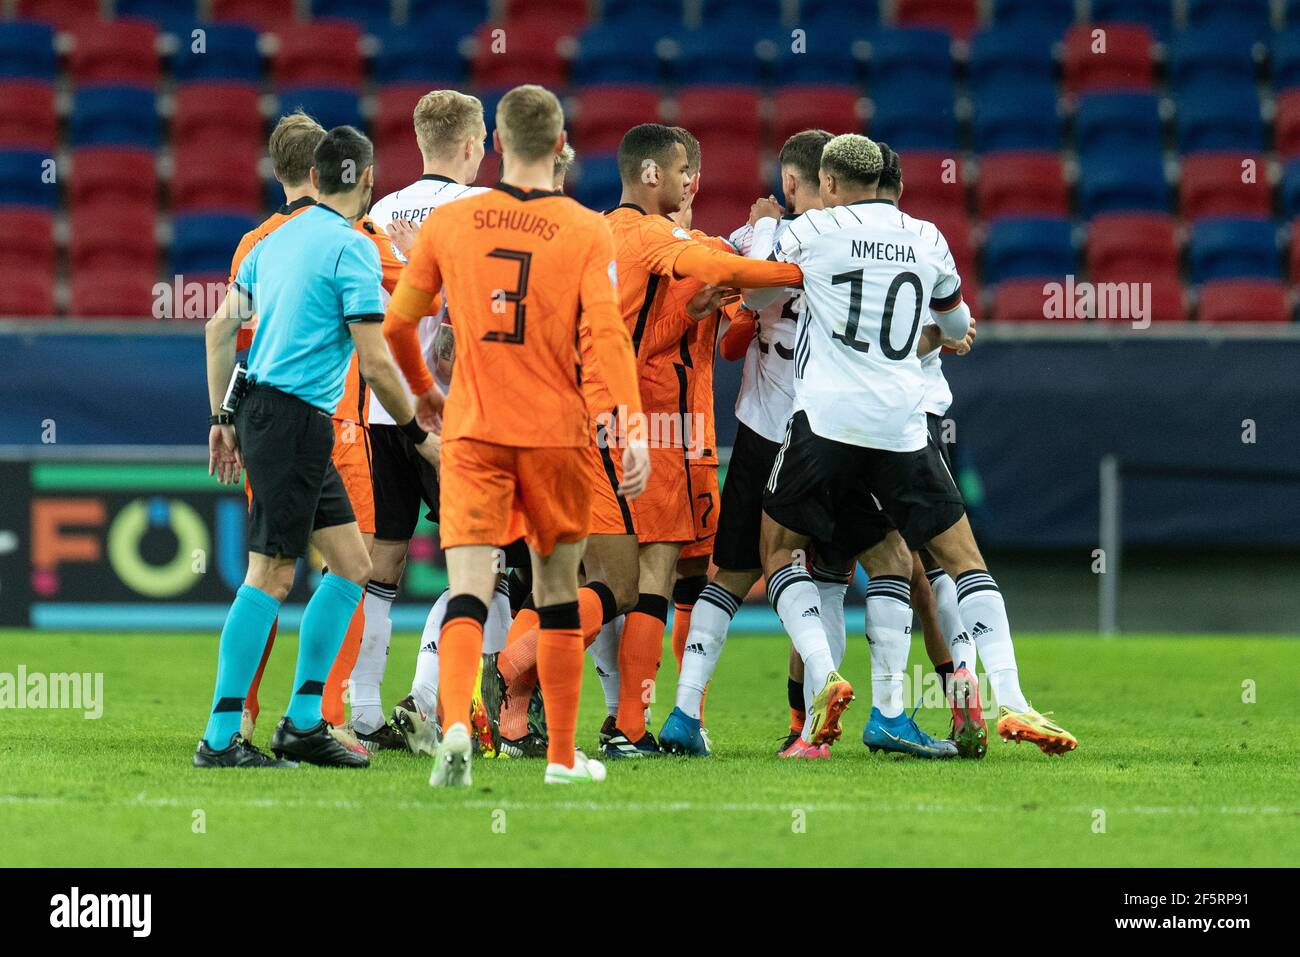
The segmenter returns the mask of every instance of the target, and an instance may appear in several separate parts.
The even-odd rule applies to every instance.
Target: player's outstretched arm
[[[711,248],[692,240],[676,259],[674,269],[675,276],[695,278],[709,285],[747,289],[756,288],[781,288],[802,285],[803,277],[799,267],[791,263],[755,260]]]

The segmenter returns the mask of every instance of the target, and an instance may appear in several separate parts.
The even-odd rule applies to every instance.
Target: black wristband
[[[231,413],[222,412],[216,414],[210,415],[209,422],[210,425],[230,425],[234,424],[234,417]]]
[[[399,427],[404,435],[415,445],[421,444],[429,433],[419,425],[417,420],[414,418]]]

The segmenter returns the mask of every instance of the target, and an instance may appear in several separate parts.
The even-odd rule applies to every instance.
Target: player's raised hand
[[[432,465],[436,471],[440,471],[440,458],[441,440],[439,435],[433,432],[429,432],[425,439],[415,447],[422,457]]]
[[[394,218],[384,230],[393,242],[399,253],[404,257],[409,256],[410,251],[414,244],[419,232],[420,227],[410,220],[402,218]]]
[[[618,496],[628,499],[633,499],[641,495],[646,489],[651,470],[648,448],[643,442],[633,441],[628,443],[623,453],[623,477],[618,489]]]
[[[780,219],[784,214],[784,209],[773,195],[769,195],[769,197],[756,200],[752,205],[749,220],[751,226],[761,219],[766,218]]]
[[[427,431],[432,432],[440,432],[443,408],[445,404],[445,397],[440,389],[436,386],[428,392],[416,398],[415,409],[416,418],[419,425]]]
[[[691,319],[698,322],[708,318],[719,308],[726,303],[734,300],[740,296],[739,291],[722,286],[705,285],[687,301],[686,310]]]
[[[214,425],[210,428],[209,443],[209,475],[215,475],[222,485],[237,485],[242,477],[243,464],[237,443],[234,427],[230,425]]]

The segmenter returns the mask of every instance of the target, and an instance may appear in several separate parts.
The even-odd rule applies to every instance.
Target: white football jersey
[[[804,274],[804,295],[795,346],[795,409],[805,411],[814,434],[850,445],[907,453],[925,447],[928,437],[924,411],[925,379],[917,349],[923,321],[929,309],[948,310],[960,300],[960,280],[945,238],[930,223],[908,228],[905,215],[886,200],[867,200],[805,213],[788,225],[773,249],[777,260],[799,264]]]
[[[797,317],[803,295],[802,290],[786,288],[776,300],[757,312],[755,334],[744,359],[741,384],[735,407],[737,419],[760,436],[777,443],[783,440],[794,402],[794,377],[793,362]],[[747,225],[735,231],[730,238],[733,246],[748,255],[754,228]],[[780,235],[793,216],[777,223],[776,236]]]
[[[389,194],[373,204],[370,215],[379,228],[384,229],[395,219],[407,219],[420,226],[432,210],[451,201],[486,191],[485,187],[466,186],[440,176],[426,174],[410,186]],[[435,333],[447,311],[445,294],[438,315],[421,317],[418,328],[419,339],[430,371],[436,368],[432,350]],[[369,421],[373,424],[396,424],[372,389],[369,405]],[[399,376],[409,398],[414,399],[403,375]],[[407,259],[394,246],[393,252],[404,264]],[[385,289],[382,299],[386,306],[390,297]],[[439,381],[440,386],[445,390],[449,383]]]
[[[922,368],[925,376],[926,387],[923,410],[926,414],[945,415],[952,402],[952,393],[942,370],[941,349],[937,349],[921,357]],[[903,225],[919,234],[924,231],[932,237],[937,228],[930,222],[917,219],[903,213]],[[922,327],[935,324],[933,320],[927,313]]]

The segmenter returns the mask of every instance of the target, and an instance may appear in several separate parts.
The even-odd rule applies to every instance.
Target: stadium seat
[[[158,280],[156,274],[140,268],[127,273],[117,269],[79,271],[73,275],[71,297],[68,313],[71,318],[152,318],[155,297],[154,286]]]
[[[1075,5],[1073,0],[994,0],[992,22],[997,30],[1013,26],[1025,27],[1032,24],[1048,31],[1058,37],[1062,35],[1075,18]]]
[[[983,250],[984,264],[983,275],[986,282],[996,284],[1008,279],[1051,277],[1061,277],[1075,272],[1073,247],[1069,222],[1061,219],[1028,218],[997,220],[989,225]]]
[[[159,31],[189,38],[189,30],[197,19],[196,3],[191,0],[114,0],[114,12],[117,17],[145,19],[153,22]]]
[[[980,161],[980,173],[976,191],[977,207],[980,217],[986,219],[1005,217],[1067,217],[1069,213],[1069,196],[1058,151],[1046,152],[987,153]]]
[[[1291,310],[1288,305],[1285,287],[1281,281],[1274,279],[1240,279],[1208,282],[1199,287],[1197,315],[1200,322],[1211,323],[1231,322],[1284,323],[1291,321]]]
[[[368,127],[361,113],[359,97],[352,90],[324,88],[281,88],[279,98],[279,109],[281,115],[300,109],[316,119],[326,130],[341,125],[351,125],[365,132]]]
[[[256,225],[257,219],[252,216],[218,213],[195,213],[179,215],[174,218],[174,235],[172,243],[172,271],[179,274],[228,272],[232,254],[243,234]]]
[[[761,145],[761,124],[758,93],[753,88],[736,86],[684,87],[677,98],[676,124],[687,128],[702,141],[709,138],[729,137],[739,144],[746,144],[757,153]]]
[[[656,47],[662,36],[667,34],[666,21],[650,21],[636,20],[616,23],[607,22],[588,28],[579,36],[571,67],[574,82],[580,84],[635,84],[658,83],[663,69]]]
[[[257,34],[253,28],[242,24],[198,24],[194,29],[202,29],[203,47],[196,51],[193,42],[181,42],[173,60],[172,69],[177,83],[205,80],[233,81],[260,83],[262,78],[262,58],[257,46]]]
[[[977,25],[979,14],[977,0],[895,0],[895,22],[901,27],[922,27],[939,29],[958,39],[967,40]]]
[[[107,204],[75,211],[69,221],[69,265],[72,276],[85,271],[112,269],[157,271],[158,246],[155,234],[156,211],[153,207],[129,207]]]
[[[74,43],[69,60],[69,77],[75,85],[100,84],[124,84],[152,87],[157,85],[160,71],[156,27],[147,20],[120,19],[115,21],[89,24],[78,28],[74,34]]]
[[[1183,217],[1190,220],[1211,216],[1244,217],[1266,217],[1273,214],[1267,168],[1263,157],[1229,153],[1204,153],[1182,157],[1179,184],[1180,211]]]
[[[424,84],[427,91],[437,85],[461,84],[468,77],[468,65],[461,49],[461,42],[472,36],[478,22],[473,18],[453,16],[442,20],[435,26],[424,22],[389,28],[379,34],[379,52],[372,61],[373,78],[378,85],[414,83]]]
[[[672,37],[676,55],[668,62],[670,75],[678,84],[757,84],[760,78],[760,63],[756,46],[764,36],[762,23],[737,23],[714,32],[715,28],[704,28],[679,32]],[[728,36],[727,42],[718,44],[719,33]]]
[[[1290,220],[1300,216],[1300,160],[1292,159],[1284,164],[1281,177],[1280,192],[1281,214],[1283,218]]]
[[[50,211],[26,208],[0,208],[0,234],[9,240],[0,244],[0,276],[11,276],[26,269],[36,273],[54,273],[57,252],[53,236],[54,216]],[[21,242],[12,241],[21,236]]]
[[[155,94],[152,89],[126,86],[97,86],[82,88],[75,93],[69,130],[69,139],[72,146],[113,145],[157,147],[160,137],[160,123],[157,111]]]
[[[272,62],[272,72],[275,83],[281,86],[358,88],[362,80],[363,66],[359,46],[361,35],[357,25],[346,21],[315,21],[310,23],[286,24],[277,30],[278,49]]]
[[[1258,38],[1265,36],[1271,31],[1271,0],[1186,0],[1186,22],[1188,29],[1212,29],[1226,28],[1237,30],[1247,28]]]
[[[1169,42],[1167,69],[1170,87],[1175,94],[1227,89],[1240,90],[1254,90],[1256,68],[1252,53],[1253,41],[1249,34],[1226,27],[1203,30],[1186,30]]]
[[[2,150],[0,154],[0,206],[27,206],[53,208],[58,204],[58,182],[50,181],[50,170],[57,176],[57,169],[51,166],[52,158],[47,151],[31,150]]]
[[[1162,130],[1157,98],[1153,95],[1137,93],[1086,94],[1078,99],[1074,122],[1076,147],[1081,156],[1113,154],[1138,154],[1159,155],[1162,148]]]
[[[210,211],[237,212],[255,215],[263,208],[263,186],[258,169],[261,149],[252,150],[233,144],[224,148],[216,148],[211,144],[201,142],[175,151],[172,177],[170,183],[170,203],[173,213]]]
[[[1093,281],[1103,281],[1130,276],[1138,272],[1178,281],[1180,267],[1174,220],[1168,214],[1140,213],[1112,213],[1097,216],[1088,223],[1086,257],[1088,274]]]
[[[501,156],[494,152],[489,152],[484,157],[479,169],[478,175],[472,185],[491,186],[499,182],[501,177]]]
[[[41,81],[0,79],[0,101],[6,105],[0,112],[0,149],[28,148],[48,151],[54,147],[57,137],[58,117],[56,111],[53,84]]]
[[[1288,275],[1293,283],[1300,282],[1300,224],[1293,223],[1289,235]]]
[[[1276,113],[1274,121],[1274,140],[1277,151],[1284,159],[1300,155],[1300,88],[1281,93],[1276,100]]]
[[[659,117],[659,95],[656,87],[647,85],[588,86],[579,90],[576,99],[576,108],[567,119],[574,147],[582,152],[603,153],[615,152],[623,135],[631,125],[642,122],[657,122]]]
[[[54,81],[57,71],[57,62],[54,47],[54,32],[50,24],[35,22],[0,22],[0,77],[34,79]]]
[[[767,21],[781,21],[783,13],[783,0],[698,0],[700,17],[701,22],[712,30],[718,24],[750,17]]]
[[[1078,24],[1067,33],[1064,46],[1064,87],[1067,93],[1076,94],[1106,90],[1125,90],[1150,91],[1153,81],[1152,36],[1145,26],[1118,23],[1100,24]],[[1104,30],[1104,48],[1099,53],[1093,35],[1096,30]]]
[[[803,31],[801,46],[796,47],[793,41],[775,43],[775,59],[771,66],[773,75],[780,84],[816,84],[827,85],[860,84],[864,65],[859,56],[858,50],[862,42],[874,34],[862,21],[831,22],[817,21],[806,23],[800,21],[797,27]]]
[[[14,317],[26,319],[52,317],[54,313],[54,269],[36,271],[26,264],[18,268],[0,268],[0,317]]]
[[[872,115],[869,127],[872,138],[887,142],[898,151],[913,150],[919,151],[953,149],[957,143],[957,125],[954,117],[952,96],[949,90],[946,95],[941,91],[937,94],[931,93],[930,99],[923,99],[919,96],[908,96],[905,92],[879,99],[872,98]]]
[[[1091,0],[1091,14],[1094,21],[1102,23],[1129,22],[1147,26],[1157,40],[1166,40],[1172,32],[1172,7],[1171,0]]]
[[[1177,98],[1176,128],[1179,149],[1181,153],[1221,150],[1233,150],[1245,152],[1260,152],[1264,147],[1260,105],[1253,89],[1237,91],[1202,88],[1193,93],[1181,95]]]
[[[979,32],[971,39],[968,80],[973,92],[977,96],[984,88],[995,87],[1008,88],[1016,85],[1054,89],[1054,70],[1053,45],[1056,37],[1035,27],[1027,29],[995,28]]]
[[[1272,219],[1247,219],[1207,218],[1193,224],[1188,249],[1188,260],[1192,282],[1198,283],[1219,279],[1252,277],[1257,278],[1278,278],[1276,229]]]
[[[975,101],[972,122],[974,144],[977,152],[1024,150],[1059,150],[1061,143],[1060,121],[1057,112],[1057,98],[1054,89],[1013,86],[985,88]]]
[[[260,147],[263,139],[264,129],[259,103],[260,95],[257,87],[251,84],[237,83],[205,82],[182,85],[176,90],[172,120],[172,145],[177,148],[198,142],[251,144]]]
[[[902,206],[913,217],[942,224],[961,218],[960,230],[963,241],[969,236],[969,224],[965,222],[966,210],[966,185],[960,160],[948,152],[934,152],[899,150],[904,190]],[[886,140],[891,149],[895,144]]]
[[[903,90],[914,83],[917,87],[950,86],[954,75],[950,37],[941,31],[915,28],[891,30],[877,34],[871,40],[868,76],[873,95],[876,85],[887,82]]]
[[[392,25],[392,6],[389,0],[311,0],[310,9],[312,17],[351,21],[359,27],[371,33],[388,28]]]
[[[511,20],[483,24],[475,34],[475,52],[471,62],[474,82],[481,88],[506,89],[522,83],[534,83],[557,88],[566,85],[566,63],[558,48],[562,38],[576,36],[581,32],[581,26],[546,14],[536,14]],[[493,34],[499,30],[506,45],[504,53],[495,47],[497,40]]]
[[[390,85],[378,90],[375,100],[375,110],[372,116],[371,133],[377,148],[391,144],[399,147],[404,144],[413,146],[413,111],[420,98],[430,90],[423,84]]]
[[[859,91],[853,86],[810,85],[806,86],[787,86],[776,89],[773,98],[773,146],[778,150],[790,136],[805,129],[816,128],[844,132],[863,129],[863,121],[858,112],[861,99]]]
[[[211,19],[217,22],[240,23],[252,27],[260,32],[272,32],[293,22],[295,18],[295,0],[211,0]]]
[[[403,139],[386,142],[375,140],[376,164],[374,196],[379,197],[408,186],[422,175],[423,168],[422,159],[411,131]],[[282,197],[278,197],[277,202],[282,202]],[[406,121],[410,124],[409,114]]]
[[[1079,210],[1084,217],[1091,217],[1102,213],[1125,211],[1168,211],[1169,198],[1164,166],[1159,154],[1137,152],[1130,154],[1119,152],[1112,154],[1094,154],[1081,163],[1077,184]]]
[[[683,0],[602,0],[600,6],[602,22],[610,23],[623,21],[652,19],[667,25],[671,30],[678,26],[683,16]]]
[[[116,204],[121,206],[143,208],[153,212],[158,204],[158,181],[155,153],[149,149],[114,147],[88,147],[72,151],[72,173],[67,179],[68,206],[74,214],[85,208]]]
[[[1270,45],[1271,76],[1274,87],[1280,91],[1290,90],[1300,87],[1300,23],[1296,23],[1289,30],[1275,34]]]
[[[998,284],[994,291],[991,318],[998,322],[1042,322],[1047,321],[1062,322],[1083,320],[1065,319],[1049,319],[1045,314],[1048,298],[1045,286],[1054,279],[1045,277],[1004,281]]]
[[[48,23],[61,32],[70,31],[100,19],[100,0],[17,0],[16,13],[19,18]]]
[[[617,206],[621,192],[621,184],[616,155],[585,154],[578,159],[577,180],[574,195],[580,203],[594,210],[605,210]]]

